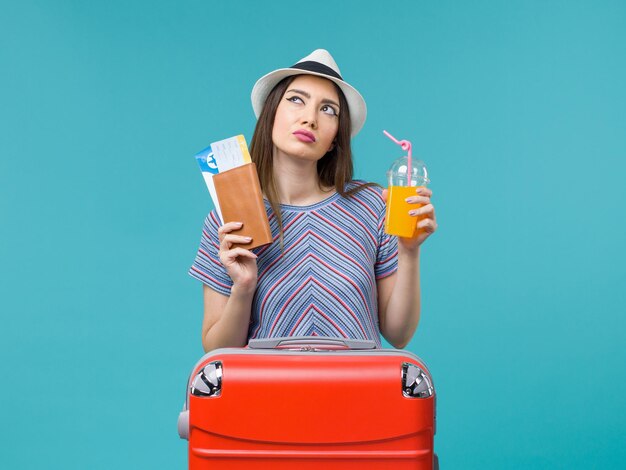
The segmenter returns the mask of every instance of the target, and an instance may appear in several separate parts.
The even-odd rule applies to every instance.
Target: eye
[[[322,105],[321,111],[330,115],[334,116],[338,116],[338,114],[337,110],[333,107],[329,105],[324,105],[323,107]]]
[[[286,99],[286,100],[294,103],[303,103],[303,100],[298,96],[292,96],[287,98]]]

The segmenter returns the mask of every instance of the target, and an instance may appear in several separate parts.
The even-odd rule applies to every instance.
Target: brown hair
[[[288,87],[297,75],[284,78],[278,83],[268,95],[258,119],[250,147],[252,161],[256,164],[262,189],[265,194],[276,217],[280,233],[281,245],[283,236],[282,216],[278,199],[278,193],[273,171],[273,155],[274,145],[272,139],[272,134],[276,111],[281,100]],[[338,131],[334,143],[333,149],[326,153],[317,163],[317,170],[320,187],[334,187],[337,193],[344,197],[348,197],[366,187],[376,185],[374,182],[356,186],[346,192],[345,186],[353,178],[353,165],[350,139],[351,135],[351,124],[348,103],[341,89],[333,82],[338,94],[340,107]]]

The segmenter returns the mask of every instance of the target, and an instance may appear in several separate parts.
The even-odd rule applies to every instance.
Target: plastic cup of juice
[[[385,231],[388,234],[406,238],[413,238],[416,234],[416,225],[419,218],[410,215],[409,211],[417,209],[422,205],[406,203],[406,198],[416,195],[416,191],[418,187],[425,187],[429,182],[426,168],[423,162],[418,160],[411,160],[411,168],[409,172],[409,158],[405,156],[395,160],[387,172],[388,190],[386,210]]]

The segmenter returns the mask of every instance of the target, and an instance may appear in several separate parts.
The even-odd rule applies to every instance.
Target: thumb
[[[388,189],[383,189],[382,193],[382,197],[385,203],[387,202],[388,193]]]

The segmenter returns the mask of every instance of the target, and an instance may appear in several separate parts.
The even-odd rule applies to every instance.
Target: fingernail
[[[409,214],[412,216],[418,215],[418,210],[413,210],[409,211]]]
[[[252,240],[252,238],[250,237],[246,237],[248,236],[244,237],[248,242]]]

